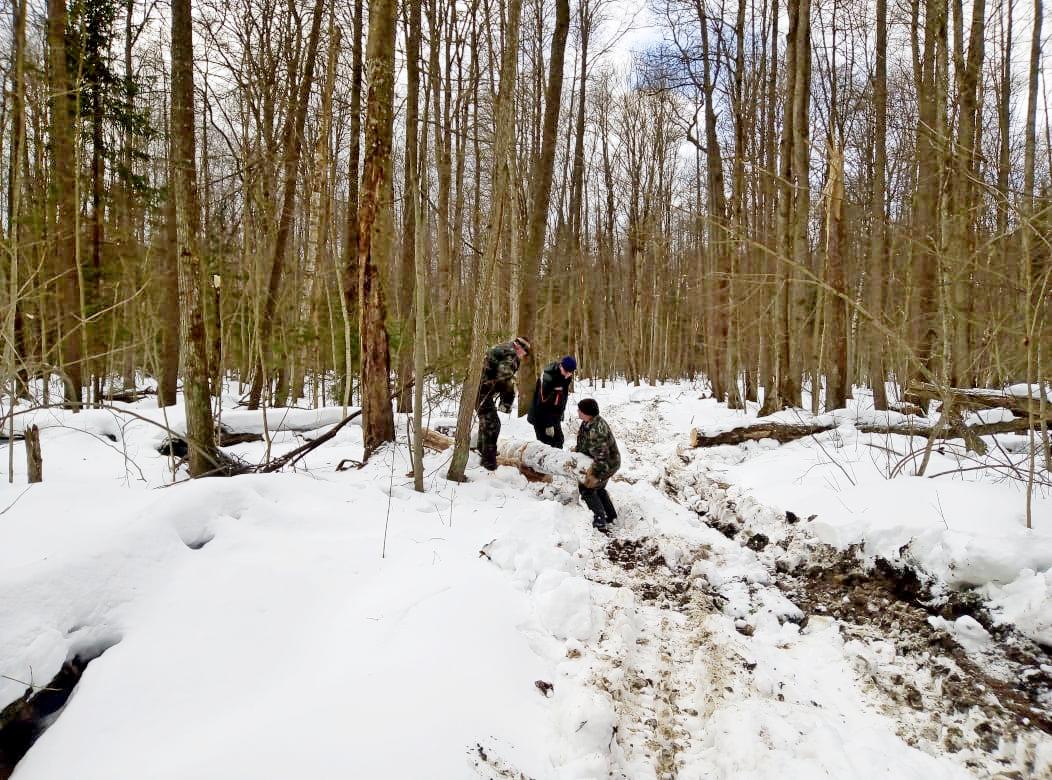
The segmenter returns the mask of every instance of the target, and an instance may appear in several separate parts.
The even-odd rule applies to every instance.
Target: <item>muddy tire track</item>
[[[658,402],[648,402],[639,421],[621,426],[629,455],[646,466],[644,478],[676,504],[694,512],[700,521],[740,548],[749,548],[769,571],[769,583],[731,583],[715,588],[691,573],[695,561],[711,558],[717,568],[728,551],[695,544],[670,567],[660,552],[667,544],[685,545],[684,539],[656,532],[662,524],[644,516],[637,530],[650,529],[651,535],[634,538],[623,527],[597,557],[593,580],[633,591],[647,636],[632,657],[617,662],[652,670],[624,676],[630,683],[605,687],[617,704],[621,720],[616,738],[624,751],[623,769],[643,757],[656,777],[676,777],[684,754],[725,699],[752,685],[749,642],[753,629],[748,616],[735,622],[741,641],[737,648],[724,637],[713,642],[704,625],[733,598],[740,603],[744,593],[751,613],[759,612],[776,597],[785,601],[783,618],[805,629],[810,621],[832,625],[844,640],[846,659],[868,708],[889,718],[902,741],[927,753],[946,756],[978,776],[1008,778],[1036,776],[1037,753],[1052,740],[1052,658],[1046,650],[1011,629],[997,626],[972,593],[949,593],[936,597],[908,567],[864,560],[858,550],[836,551],[809,537],[796,516],[768,513],[768,527],[755,527],[746,516],[759,511],[754,501],[746,513],[738,503],[750,503],[747,496],[732,496],[728,486],[710,477],[702,453],[680,450],[676,456],[658,455],[659,430],[667,427]],[[993,646],[980,654],[970,653],[929,619],[955,620],[963,615],[971,616],[991,634]],[[622,481],[634,482],[641,474],[621,476]]]

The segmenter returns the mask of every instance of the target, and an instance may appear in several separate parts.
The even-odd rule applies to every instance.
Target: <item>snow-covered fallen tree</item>
[[[838,410],[813,417],[803,417],[798,414],[796,419],[787,419],[784,413],[756,419],[744,425],[710,428],[692,428],[690,435],[690,446],[696,448],[770,439],[785,443],[835,429],[843,425],[851,426],[861,433],[891,435],[933,437],[937,439],[963,439],[973,451],[983,453],[987,449],[979,437],[999,434],[1024,432],[1032,425],[1039,427],[1041,419],[1030,420],[1026,417],[1016,417],[1009,408],[983,408],[966,416],[959,412],[943,415],[937,420],[889,412],[856,416],[846,410]],[[1049,408],[1047,422],[1052,422],[1052,407]]]
[[[537,441],[527,441],[515,439],[506,439],[498,442],[498,455],[540,473],[556,476],[570,477],[580,482],[588,471],[592,464],[592,459],[585,455],[552,447]]]
[[[266,430],[271,432],[282,431],[304,432],[335,425],[357,409],[356,407],[345,408],[336,406],[310,409],[272,408],[265,410],[233,410],[223,412],[221,420],[223,428],[232,433],[262,433]]]

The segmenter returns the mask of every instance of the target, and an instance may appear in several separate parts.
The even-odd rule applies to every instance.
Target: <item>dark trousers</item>
[[[593,513],[595,520],[608,523],[612,522],[616,519],[617,514],[606,488],[606,481],[595,488],[589,488],[579,485],[579,492],[585,504]]]
[[[560,422],[556,422],[551,425],[535,424],[534,427],[537,440],[542,443],[555,448],[562,449],[565,441]],[[554,436],[549,436],[545,433],[545,429],[550,427],[554,429]]]
[[[477,448],[483,465],[496,466],[497,442],[501,427],[500,421],[494,400],[494,396],[491,394],[483,398],[477,409],[477,413],[479,425]]]

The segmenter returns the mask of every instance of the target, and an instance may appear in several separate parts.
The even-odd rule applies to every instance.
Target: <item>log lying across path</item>
[[[579,482],[588,470],[592,463],[591,459],[584,455],[554,448],[536,441],[527,441],[515,439],[499,439],[498,443],[497,464],[515,467],[531,481],[551,482],[552,477],[562,477],[571,478]],[[443,451],[453,446],[453,438],[433,430],[425,428],[423,432],[424,446],[439,451]]]

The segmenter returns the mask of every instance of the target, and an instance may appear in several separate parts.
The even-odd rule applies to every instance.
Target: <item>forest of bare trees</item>
[[[824,378],[826,408],[842,407],[855,386],[870,386],[878,409],[888,405],[884,379],[969,387],[1047,381],[1052,372],[1052,136],[1047,46],[1052,30],[1042,0],[737,0],[650,0],[648,33],[629,57],[623,37],[637,9],[609,0],[388,0],[298,3],[269,0],[124,0],[10,0],[3,10],[3,101],[0,118],[5,383],[13,394],[44,377],[42,402],[90,406],[153,376],[161,404],[172,404],[181,383],[202,472],[210,462],[209,396],[236,379],[249,405],[362,404],[367,452],[394,436],[391,396],[405,412],[413,405],[413,376],[471,387],[485,345],[523,333],[541,356],[575,353],[585,376],[653,382],[703,374],[732,406],[762,399],[767,410],[820,402],[814,380]],[[530,362],[520,386],[527,397],[537,368]]]

